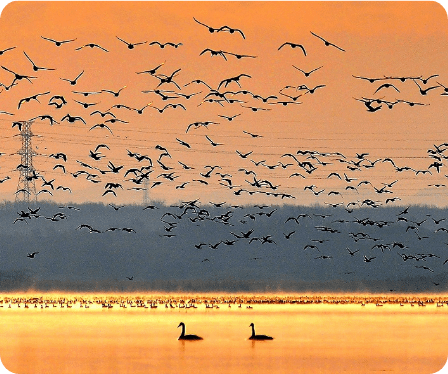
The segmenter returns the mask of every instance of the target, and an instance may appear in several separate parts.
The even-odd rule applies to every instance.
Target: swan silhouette
[[[182,330],[181,334],[178,339],[179,340],[203,340],[203,338],[196,335],[188,334],[187,336],[185,333],[185,324],[182,322],[177,326],[180,327],[182,326]]]
[[[252,323],[248,326],[252,327],[252,334],[249,340],[272,340],[275,338],[265,335],[256,335],[255,332],[254,323]]]

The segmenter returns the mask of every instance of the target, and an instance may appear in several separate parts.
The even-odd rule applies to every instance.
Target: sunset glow
[[[366,373],[382,371],[401,373],[434,373],[446,362],[448,290],[447,128],[448,108],[448,22],[446,10],[437,2],[174,2],[24,2],[12,2],[3,9],[0,20],[0,283],[0,356],[7,369],[17,374],[32,373]]]

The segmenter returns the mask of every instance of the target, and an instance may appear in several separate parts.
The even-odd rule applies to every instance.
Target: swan
[[[251,327],[252,327],[252,334],[249,340],[272,340],[275,338],[265,335],[256,335],[255,332],[254,323],[252,323],[248,326]]]
[[[185,324],[182,322],[177,326],[180,327],[182,326],[182,330],[181,334],[178,339],[179,340],[203,340],[203,338],[196,335],[194,335],[188,334],[190,335],[185,335]]]

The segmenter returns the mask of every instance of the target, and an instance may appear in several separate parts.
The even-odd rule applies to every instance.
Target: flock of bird
[[[143,238],[154,234],[159,236],[158,248],[179,248],[188,253],[192,253],[204,270],[218,266],[222,258],[232,253],[237,263],[245,258],[248,263],[261,264],[269,271],[271,262],[287,260],[293,268],[301,269],[304,265],[323,261],[322,266],[331,271],[338,269],[338,279],[356,280],[360,276],[374,274],[382,269],[385,263],[395,264],[396,270],[409,275],[425,277],[418,286],[434,289],[443,289],[445,282],[444,270],[448,260],[446,253],[448,222],[443,210],[430,209],[423,207],[378,207],[375,202],[357,202],[348,207],[337,204],[326,207],[247,205],[231,205],[223,201],[203,204],[197,199],[168,207],[162,204],[152,204],[142,207],[110,204],[102,208],[103,214],[116,212],[118,219],[121,211],[127,211],[126,215],[145,221],[149,220],[147,225],[135,227],[106,225],[96,218],[89,219],[89,207],[60,206],[57,212],[50,215],[41,213],[41,208],[28,208],[17,213],[14,223],[25,223],[25,227],[33,221],[42,220],[56,223],[67,222],[73,231],[92,235],[92,247],[98,246],[97,239],[101,242],[118,239],[120,235],[125,235],[128,246],[133,247]],[[45,261],[47,255],[45,250],[37,250],[26,254],[31,261]],[[129,282],[142,281],[142,274],[121,274]],[[146,231],[159,219],[156,231]],[[74,225],[69,222],[78,222],[81,218],[88,221]],[[77,216],[86,210],[85,215]]]
[[[16,193],[32,201],[40,195],[63,197],[66,201],[75,188],[69,182],[74,179],[104,187],[99,194],[107,203],[128,191],[152,191],[164,188],[175,193],[193,186],[196,193],[201,194],[201,188],[212,188],[232,198],[232,202],[201,202],[197,199],[185,201],[160,215],[164,232],[161,236],[167,239],[176,237],[180,220],[196,227],[207,221],[242,228],[229,230],[229,236],[213,242],[197,242],[196,249],[243,244],[280,245],[280,240],[289,241],[307,219],[313,222],[316,235],[302,249],[316,251],[315,260],[331,261],[333,257],[329,250],[322,252],[326,242],[331,242],[330,235],[339,235],[343,224],[381,230],[393,228],[402,239],[387,243],[380,237],[361,231],[347,233],[354,245],[370,242],[373,256],[364,252],[361,261],[371,263],[382,253],[399,247],[402,261],[413,261],[417,264],[441,258],[433,253],[405,253],[416,242],[421,243],[430,238],[419,231],[423,223],[433,221],[435,226],[434,236],[448,229],[440,225],[446,218],[428,217],[419,222],[407,218],[408,210],[404,209],[389,220],[375,220],[368,217],[357,217],[357,208],[376,208],[388,206],[402,200],[395,187],[405,184],[397,177],[403,173],[416,178],[427,177],[433,182],[426,187],[438,189],[446,187],[444,171],[448,143],[436,144],[427,151],[424,168],[401,164],[400,160],[389,157],[374,158],[366,152],[350,155],[345,152],[328,152],[311,149],[286,150],[274,159],[256,151],[256,141],[269,135],[240,130],[247,145],[254,141],[254,149],[235,149],[230,153],[237,167],[209,163],[199,155],[193,165],[183,158],[184,152],[207,150],[219,153],[225,145],[225,138],[216,133],[202,133],[236,120],[244,124],[245,113],[269,111],[282,107],[305,104],[306,99],[328,89],[332,82],[307,83],[309,78],[317,76],[326,66],[319,63],[309,70],[295,65],[291,66],[306,83],[286,85],[277,91],[261,95],[244,88],[254,77],[246,72],[224,77],[215,85],[200,79],[187,80],[181,67],[169,69],[166,61],[134,74],[148,76],[154,87],[140,92],[151,97],[146,105],[132,105],[123,99],[130,88],[83,90],[83,84],[92,78],[86,68],[71,76],[60,76],[57,66],[45,67],[37,65],[37,58],[15,46],[0,50],[0,55],[15,53],[17,59],[23,57],[31,64],[29,73],[0,62],[1,68],[10,79],[1,83],[3,98],[25,86],[38,82],[43,74],[51,74],[58,81],[66,82],[63,94],[50,88],[21,98],[0,112],[1,117],[12,118],[12,127],[21,132],[25,121],[47,124],[58,133],[64,125],[84,129],[90,140],[88,153],[74,157],[63,149],[49,154],[40,153],[44,160],[43,168],[21,163],[10,171],[24,175],[37,189],[35,193],[26,188],[18,189]],[[162,115],[167,111],[190,112],[196,99],[195,107],[214,106],[219,109],[214,118],[201,118],[184,125],[185,132],[177,134],[170,142],[148,147],[130,147],[121,153],[111,150],[116,135],[140,116],[145,117],[150,112]],[[429,106],[428,102],[414,102],[405,98],[385,99],[384,93],[401,94],[405,83],[425,97],[439,93],[448,96],[448,87],[441,82],[439,74],[429,75],[368,77],[353,75],[353,80],[362,80],[374,86],[366,96],[353,98],[363,103],[368,112],[376,112],[386,106],[392,110],[396,104],[412,107]],[[240,205],[232,203],[241,196],[249,198],[255,195],[266,199],[275,198],[278,203],[304,197],[309,201],[345,210],[346,218],[334,222],[330,214],[322,215],[304,212],[283,221],[285,232],[258,233],[252,228],[243,228],[260,219],[269,219],[280,213],[275,205],[250,207],[244,203]],[[129,50],[148,47],[181,51],[186,42],[137,41],[132,43],[116,35],[114,49],[125,47]],[[76,51],[95,49],[106,54],[113,49],[96,43],[78,44],[77,38],[63,40],[41,35],[42,42],[60,49],[72,48]],[[222,58],[226,63],[258,59],[256,55],[206,48],[198,53],[199,58]],[[195,18],[191,21],[198,27],[197,32],[228,33],[229,37],[246,39],[245,33],[240,29],[225,25],[213,27]],[[20,211],[13,223],[26,223],[39,217],[57,223],[68,218],[62,211],[50,216],[40,216],[38,207]],[[117,231],[129,234],[139,234],[133,227],[112,227],[99,229],[89,222],[75,227],[81,231],[97,234]],[[347,49],[310,30],[315,42],[328,48],[328,53],[351,53]],[[291,53],[290,49],[298,49],[300,57],[309,58],[308,47],[300,43],[286,41],[278,47],[277,53]],[[362,177],[373,172],[378,169],[398,178],[382,183]],[[22,113],[34,103],[42,111],[25,120]],[[1,177],[0,183],[11,183],[14,179],[12,174]],[[206,206],[224,210],[221,214],[213,216]],[[359,250],[346,248],[347,256],[356,257]],[[237,218],[236,210],[243,206],[245,215]],[[414,265],[424,270],[434,272],[430,266]],[[144,210],[158,209],[157,205],[145,205]],[[115,212],[124,207],[110,203]],[[221,154],[223,160],[230,156],[227,150]],[[33,260],[39,251],[27,254]]]
[[[82,175],[87,182],[104,184],[103,196],[117,196],[118,189],[123,189],[126,183],[128,190],[141,191],[171,184],[178,178],[182,182],[173,186],[177,190],[210,185],[228,190],[236,196],[262,194],[282,199],[295,198],[293,194],[282,191],[296,187],[292,185],[283,187],[268,179],[258,178],[259,170],[264,168],[272,171],[285,170],[280,179],[315,177],[317,172],[330,164],[333,171],[336,163],[341,163],[350,173],[372,168],[378,163],[390,162],[396,172],[413,171],[417,174],[430,173],[433,166],[438,174],[443,164],[445,144],[439,146],[429,156],[435,160],[425,170],[417,170],[410,166],[399,166],[396,161],[389,158],[371,160],[362,153],[353,158],[338,152],[320,152],[316,150],[300,150],[285,153],[275,162],[267,163],[266,159],[255,160],[256,151],[234,150],[242,167],[237,170],[240,177],[235,177],[232,171],[224,171],[221,165],[202,166],[207,172],[193,173],[197,168],[178,158],[176,166],[170,162],[174,157],[168,146],[158,144],[154,147],[159,153],[146,147],[146,155],[136,150],[127,150],[127,155],[138,163],[134,165],[116,165],[114,161],[109,159],[104,150],[111,151],[107,143],[96,144],[83,159],[73,159],[63,152],[38,155],[63,161],[54,165],[48,172],[63,177],[60,173],[77,178]],[[327,87],[328,83],[322,83],[312,86],[307,84],[287,85],[278,91],[263,96],[242,88],[245,82],[252,79],[251,74],[243,73],[222,79],[216,87],[198,78],[181,84],[182,68],[163,72],[166,61],[150,69],[136,72],[136,74],[146,74],[155,79],[155,88],[141,92],[151,95],[151,102],[141,107],[134,107],[126,103],[116,102],[108,108],[98,109],[103,100],[84,102],[74,97],[107,96],[118,99],[127,86],[114,90],[101,88],[93,91],[72,90],[73,97],[47,90],[20,99],[17,106],[19,112],[32,101],[43,104],[40,100],[47,96],[49,106],[54,107],[52,114],[40,114],[25,120],[45,122],[53,126],[64,123],[87,125],[89,131],[99,131],[104,138],[113,138],[116,131],[112,125],[129,124],[133,120],[126,118],[125,113],[146,114],[148,110],[155,110],[161,114],[168,110],[191,111],[186,102],[196,95],[202,101],[197,105],[215,104],[222,108],[236,108],[240,113],[224,114],[218,113],[217,117],[229,122],[237,119],[243,121],[245,109],[253,112],[273,110],[272,106],[283,106],[305,104],[297,100],[314,94]],[[411,82],[422,95],[428,95],[431,90],[441,89],[446,96],[448,89],[440,82],[427,88],[422,88],[432,80],[438,79],[438,73],[427,76],[386,76],[374,79],[353,74],[354,79],[361,79],[374,84],[380,80],[382,84],[371,94],[381,94],[386,91],[401,92],[391,81],[402,83]],[[27,82],[32,83],[41,77],[37,74],[44,71],[57,75],[57,68],[38,66],[24,50],[23,55],[31,64],[34,75],[17,73],[14,68],[1,65],[2,69],[11,75],[12,82],[1,84],[5,95]],[[30,181],[42,182],[37,194],[53,195],[54,190],[71,194],[73,188],[64,185],[54,186],[55,178],[48,181],[44,172],[33,167],[26,175]],[[369,112],[376,112],[385,104],[390,108],[397,104],[420,106],[430,104],[398,99],[392,101],[376,97],[354,98],[363,103]],[[150,41],[129,42],[116,35],[117,42],[125,44],[129,50],[150,46],[180,48],[184,43]],[[206,28],[210,33],[230,33],[247,40],[243,30],[225,25],[214,28],[195,18],[194,23]],[[222,124],[216,119],[194,121],[186,125],[185,135],[192,131]],[[175,139],[175,153],[180,150],[202,152],[195,145],[180,134]],[[90,78],[83,68],[75,77],[55,77],[73,87],[82,86],[82,81]],[[198,56],[210,52],[212,56],[221,56],[224,60],[233,55],[238,59],[259,57],[206,48]],[[43,40],[59,48],[64,48],[77,43],[77,38],[62,40],[41,36]],[[345,53],[345,49],[329,41],[311,30],[312,36],[336,52]],[[326,68],[323,64],[308,71],[294,65],[294,69],[302,73],[305,79]],[[212,134],[204,134],[204,140],[214,149],[220,150],[224,144],[215,140]],[[278,47],[279,51],[287,47],[300,49],[307,56],[305,45],[286,41]],[[77,103],[82,111],[75,114],[60,112],[71,103]],[[99,49],[106,53],[110,51],[95,42],[75,47],[77,51],[88,47]],[[326,191],[311,184],[308,190],[316,196]],[[184,93],[184,88],[193,84],[200,86],[200,91]],[[15,46],[3,49],[1,53],[19,53],[19,48]],[[19,164],[12,171],[23,173],[30,165]],[[24,119],[13,121],[12,127],[21,131]],[[266,136],[243,130],[243,134],[255,139]],[[17,117],[21,115],[12,111],[1,110],[0,114]],[[389,193],[390,189],[374,187],[374,193]],[[342,173],[334,171],[327,176],[342,179]],[[357,191],[359,184],[345,186],[345,190]],[[349,184],[356,179],[344,173],[344,180]],[[152,103],[160,99],[164,106],[159,107]],[[2,183],[11,179],[11,174],[2,178]],[[18,190],[18,194],[29,194],[29,190]],[[113,181],[103,180],[110,175],[115,177]],[[327,194],[341,194],[341,191],[328,191]],[[435,183],[434,187],[444,187],[444,183]],[[228,90],[231,86],[237,86],[238,90]],[[73,171],[74,164],[82,167]],[[144,183],[150,179],[154,180],[148,185]],[[255,169],[251,168],[249,161],[255,165]],[[219,176],[218,180],[213,180],[212,176]],[[101,123],[94,120],[100,117]],[[188,173],[184,176],[179,171]]]

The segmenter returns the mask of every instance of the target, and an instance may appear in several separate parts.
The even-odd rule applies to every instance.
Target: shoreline
[[[199,305],[203,304],[222,305],[243,304],[248,305],[253,304],[272,304],[276,305],[287,304],[350,304],[354,305],[359,304],[363,305],[370,304],[416,304],[420,305],[435,304],[439,306],[448,305],[448,295],[434,294],[407,294],[395,295],[377,294],[349,295],[345,294],[299,295],[286,294],[282,295],[254,294],[202,294],[191,293],[187,294],[147,293],[130,293],[126,294],[112,293],[84,293],[80,294],[66,293],[33,293],[0,294],[0,304],[50,304],[70,305],[78,303],[82,305],[87,303],[108,305],[119,304],[124,302],[145,305]]]

